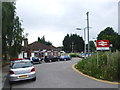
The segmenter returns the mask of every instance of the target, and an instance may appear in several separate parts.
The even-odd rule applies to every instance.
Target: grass
[[[97,53],[93,54],[90,58],[90,62],[89,63],[87,59],[83,59],[83,60],[78,62],[76,66],[76,68],[85,74],[87,74],[96,78],[110,81],[115,81],[119,82],[120,80],[119,75],[120,77],[120,52],[118,51],[112,53],[108,52],[99,52],[98,55],[98,61],[97,58]]]

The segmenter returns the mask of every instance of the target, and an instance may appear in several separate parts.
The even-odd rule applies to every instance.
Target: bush
[[[85,74],[86,74],[90,75],[99,79],[102,79],[112,81],[118,81],[120,80],[119,75],[120,77],[120,68],[119,70],[120,66],[120,60],[119,62],[120,58],[120,52],[117,51],[112,53],[108,52],[99,52],[98,55],[98,61],[97,58],[97,53],[93,54],[90,58],[90,62],[88,62],[87,58],[85,61],[85,59],[81,61],[78,62],[76,66],[76,68]]]
[[[70,53],[69,55],[72,57],[78,57],[79,54],[77,53]]]

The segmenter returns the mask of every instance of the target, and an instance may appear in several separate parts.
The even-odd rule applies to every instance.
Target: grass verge
[[[97,56],[97,53],[93,54],[90,58],[90,62],[89,63],[87,59],[83,59],[83,60],[78,62],[75,66],[75,68],[82,72],[83,73],[89,75],[98,79],[106,80],[114,82],[120,82],[120,76],[119,78],[120,74],[120,52],[118,51],[112,53],[108,52],[99,52]],[[97,58],[98,56],[98,60]]]

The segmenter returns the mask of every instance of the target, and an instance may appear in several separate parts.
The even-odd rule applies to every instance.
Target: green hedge
[[[85,74],[87,74],[96,78],[106,80],[112,81],[116,81],[119,82],[120,78],[120,52],[117,51],[112,53],[108,52],[99,52],[98,55],[98,61],[97,58],[97,53],[93,54],[90,58],[90,62],[88,62],[87,58],[85,61],[85,59],[81,61],[78,62],[76,66],[76,68]]]
[[[79,53],[70,53],[69,55],[72,57],[78,57]]]

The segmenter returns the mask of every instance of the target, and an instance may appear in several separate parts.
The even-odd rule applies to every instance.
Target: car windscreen
[[[59,58],[64,58],[66,56],[62,56]]]
[[[68,56],[64,56],[64,58],[71,58]]]
[[[22,62],[17,62],[12,65],[13,70],[14,69],[21,68],[31,67],[33,64],[31,62],[25,61],[20,61]]]

